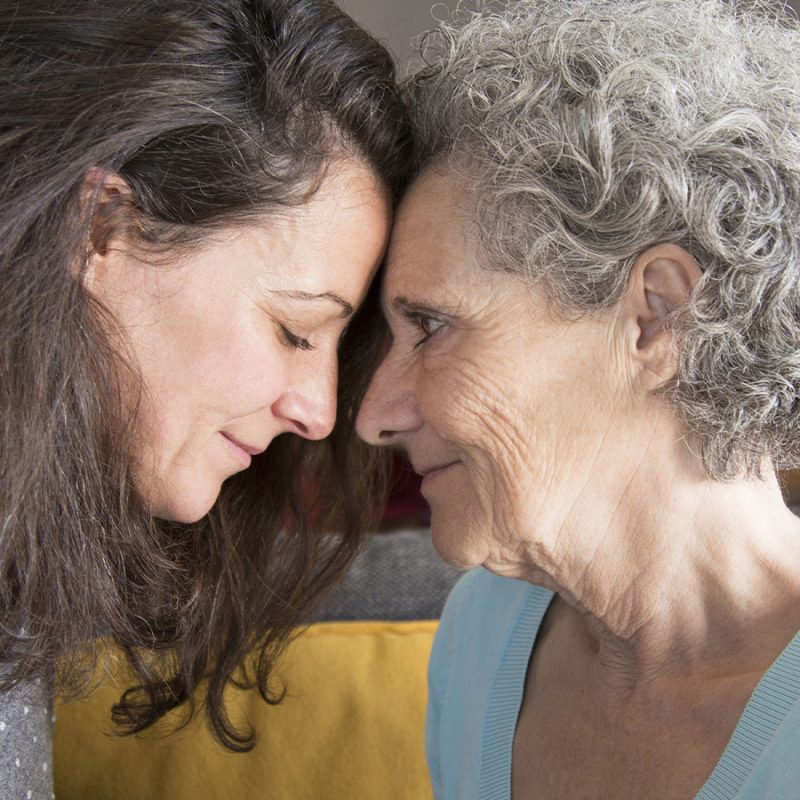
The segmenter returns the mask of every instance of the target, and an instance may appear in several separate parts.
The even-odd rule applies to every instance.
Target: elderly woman
[[[407,169],[410,140],[388,53],[328,0],[72,0],[1,0],[0,5],[0,425],[0,679],[0,797],[50,797],[48,687],[65,694],[82,688],[94,637],[111,636],[128,654],[136,682],[113,712],[125,730],[140,730],[177,706],[187,706],[201,680],[207,689],[201,706],[218,740],[235,750],[252,747],[253,733],[231,723],[222,696],[233,680],[275,702],[280,690],[269,678],[280,647],[350,560],[371,510],[362,445],[354,439],[353,413],[375,343],[363,318],[354,317],[385,249],[392,206]],[[259,653],[247,675],[239,668],[250,651]],[[342,537],[321,537],[317,531],[335,526]]]
[[[747,13],[715,0],[537,0],[477,13],[429,38],[426,67],[407,84],[421,141],[418,178],[400,206],[382,294],[392,342],[359,413],[358,432],[372,443],[405,447],[431,506],[434,545],[446,560],[470,568],[448,601],[432,656],[427,743],[432,780],[439,800],[479,798],[785,798],[798,796],[800,755],[800,523],[784,505],[775,469],[800,462],[800,31],[757,9]]]

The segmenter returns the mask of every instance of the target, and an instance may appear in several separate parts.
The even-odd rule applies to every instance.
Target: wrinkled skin
[[[635,258],[622,299],[607,311],[570,317],[553,313],[542,287],[484,267],[470,234],[468,185],[452,173],[434,166],[420,176],[400,206],[389,252],[382,299],[393,340],[366,396],[356,423],[361,436],[374,444],[403,447],[423,479],[422,490],[431,505],[433,542],[445,560],[543,584],[557,592],[537,637],[516,729],[512,762],[512,794],[544,800],[596,796],[650,800],[694,796],[720,756],[755,685],[800,626],[800,524],[783,503],[772,465],[763,464],[763,479],[744,475],[724,483],[708,479],[690,435],[657,389],[675,375],[678,343],[669,322],[672,311],[686,302],[702,271],[688,252],[673,244],[655,244]]]
[[[420,473],[445,463],[453,466],[424,478],[423,492],[431,507],[434,544],[445,559],[464,567],[484,564],[499,572],[520,577],[542,568],[550,575],[563,571],[564,563],[591,559],[597,543],[569,541],[566,549],[562,529],[583,514],[588,501],[596,510],[612,502],[598,474],[615,473],[631,465],[622,455],[637,432],[628,384],[637,378],[624,366],[614,313],[568,321],[550,313],[544,291],[511,274],[487,270],[479,262],[465,222],[466,211],[458,199],[464,195],[453,176],[430,171],[415,184],[401,207],[392,243],[384,289],[384,304],[394,340],[363,404],[358,422],[361,435],[373,443],[402,445]]]

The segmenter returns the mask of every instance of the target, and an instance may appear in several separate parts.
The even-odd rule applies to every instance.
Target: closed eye
[[[314,346],[306,339],[295,334],[284,325],[283,324],[279,324],[281,335],[286,345],[292,348],[307,351],[313,350]]]

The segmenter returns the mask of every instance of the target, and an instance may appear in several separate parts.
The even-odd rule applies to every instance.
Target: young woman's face
[[[390,227],[390,205],[371,170],[355,162],[334,163],[316,195],[304,206],[264,217],[263,223],[224,231],[176,264],[153,265],[120,248],[92,258],[88,278],[90,290],[114,316],[124,336],[120,346],[139,369],[144,387],[136,417],[132,472],[137,491],[157,517],[183,522],[197,521],[213,506],[224,480],[249,466],[252,456],[265,450],[276,435],[288,432],[319,440],[331,432],[336,415],[337,345],[353,311],[359,306],[384,252]]]

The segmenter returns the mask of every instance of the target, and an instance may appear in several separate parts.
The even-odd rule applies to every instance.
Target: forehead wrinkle
[[[418,300],[401,295],[399,295],[391,301],[392,310],[401,314],[408,312],[420,312],[434,314],[455,314],[455,308],[445,303],[437,303],[433,305],[424,300]]]
[[[405,267],[392,281],[388,275],[384,279],[381,304],[385,316],[389,312],[400,313],[417,312],[446,315],[453,320],[473,317],[485,305],[492,290],[494,272],[472,269],[466,271],[457,267],[470,257],[455,253],[450,259],[442,259],[426,269],[417,259],[412,268]]]
[[[461,192],[453,191],[453,184],[462,184],[454,174],[438,174],[435,170],[422,176],[409,190],[398,212],[386,261],[381,304],[384,316],[411,311],[442,313],[454,319],[471,315],[473,301],[481,294],[481,286],[474,287],[475,275],[468,275],[457,266],[466,262],[479,267],[469,226],[470,214]],[[470,282],[469,290],[462,284],[465,278]]]

